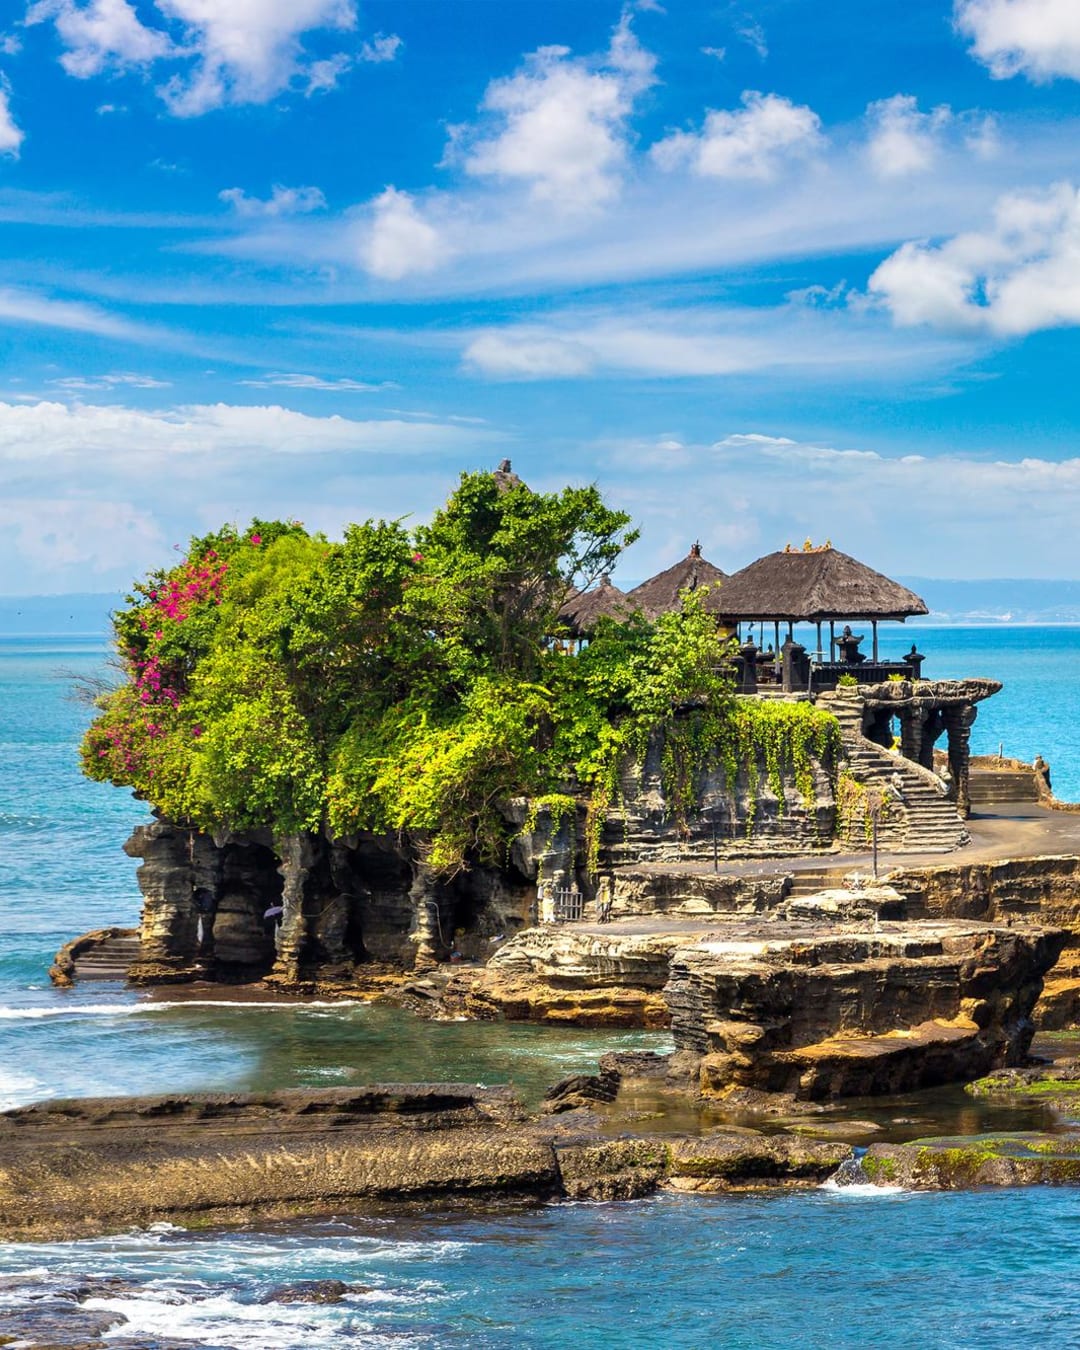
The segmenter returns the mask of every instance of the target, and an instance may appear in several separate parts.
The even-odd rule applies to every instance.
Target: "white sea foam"
[[[233,1350],[309,1350],[312,1345],[329,1348],[338,1345],[355,1345],[357,1333],[364,1335],[364,1345],[378,1346],[377,1325],[349,1300],[330,1306],[244,1303],[228,1292],[177,1303],[170,1291],[148,1289],[139,1297],[92,1298],[85,1301],[84,1308],[120,1314],[128,1320],[105,1334],[108,1339],[125,1339],[138,1334],[219,1347],[226,1343]]]
[[[40,1080],[32,1076],[7,1070],[0,1068],[0,1110],[8,1110],[23,1104],[32,1098],[33,1094],[40,1091],[43,1085]]]
[[[25,1007],[0,1006],[0,1021],[38,1020],[47,1018],[96,1017],[120,1017],[150,1015],[179,1009],[198,1010],[209,1008],[238,1010],[257,1009],[261,1010],[276,1009],[304,1012],[309,1011],[326,1016],[324,1010],[350,1009],[367,1006],[360,1000],[289,1002],[285,1001],[219,1000],[191,999],[133,1003],[95,1004]]]
[[[896,1195],[905,1193],[905,1188],[897,1185],[878,1185],[870,1183],[861,1183],[841,1184],[830,1178],[820,1185],[818,1189],[840,1196],[851,1198],[877,1198]]]

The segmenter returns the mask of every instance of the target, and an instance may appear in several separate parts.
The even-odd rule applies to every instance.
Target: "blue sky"
[[[718,0],[713,4],[458,0],[0,0],[0,594],[112,589],[161,559],[191,533],[255,514],[293,516],[335,535],[348,520],[429,512],[463,470],[509,459],[534,487],[594,480],[644,528],[619,576],[638,580],[681,556],[695,537],[725,570],[809,534],[899,575],[1077,577],[1080,494],[1080,6],[1073,0]]]

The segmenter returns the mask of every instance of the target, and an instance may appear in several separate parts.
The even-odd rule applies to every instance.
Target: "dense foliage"
[[[294,523],[256,521],[243,533],[230,528],[193,540],[184,558],[140,582],[113,621],[127,681],[104,698],[82,748],[87,775],[131,787],[168,815],[206,829],[330,830],[338,836],[364,830],[404,831],[439,871],[452,872],[474,856],[496,856],[507,840],[500,802],[520,794],[560,801],[575,791],[591,797],[593,833],[618,790],[621,766],[660,729],[677,750],[665,765],[677,811],[685,812],[702,756],[722,755],[730,779],[763,749],[770,778],[790,767],[813,796],[808,754],[827,751],[822,726],[788,727],[792,715],[734,703],[724,673],[725,643],[698,602],[656,621],[604,622],[585,649],[571,658],[553,638],[564,599],[606,571],[635,536],[627,516],[606,507],[595,487],[542,495],[498,474],[463,475],[459,488],[429,524],[408,531],[401,522],[367,521],[334,544]]]

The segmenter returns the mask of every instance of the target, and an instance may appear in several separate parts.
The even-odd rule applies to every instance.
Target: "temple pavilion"
[[[798,551],[790,548],[764,556],[727,578],[716,597],[716,613],[741,636],[744,662],[768,666],[769,662],[760,662],[767,623],[773,630],[772,668],[788,690],[816,688],[819,692],[834,687],[840,675],[851,674],[861,683],[877,683],[893,675],[919,679],[922,658],[914,646],[902,661],[882,662],[879,655],[878,624],[882,621],[900,621],[929,612],[924,601],[912,591],[829,544],[818,547],[808,544]],[[812,624],[816,630],[816,649],[811,654],[793,638],[796,624]],[[863,635],[852,632],[851,622],[871,624],[871,653],[862,652]],[[828,649],[823,648],[823,624],[829,626]],[[744,667],[744,687],[753,685],[749,670]],[[754,643],[754,624],[758,625],[758,643]],[[781,629],[787,630],[781,647]]]
[[[605,576],[597,587],[572,597],[562,611],[563,626],[582,644],[602,615],[619,619],[636,610],[651,619],[680,608],[684,594],[706,587],[704,606],[738,642],[733,659],[736,689],[741,695],[821,700],[840,720],[848,758],[862,780],[887,784],[895,803],[893,810],[907,819],[906,846],[935,850],[954,847],[965,838],[957,823],[969,813],[969,740],[977,703],[1001,689],[996,680],[927,680],[922,677],[923,656],[914,646],[899,660],[881,660],[877,625],[929,613],[920,596],[828,543],[815,547],[809,541],[800,549],[787,548],[761,558],[730,575],[706,560],[696,542],[685,558],[624,595]],[[945,735],[949,805],[944,806],[945,782],[937,775],[936,742]],[[817,633],[813,650],[797,640],[796,627],[808,625]],[[861,650],[867,636],[851,626],[870,625],[869,653]],[[884,753],[899,743],[900,755]]]

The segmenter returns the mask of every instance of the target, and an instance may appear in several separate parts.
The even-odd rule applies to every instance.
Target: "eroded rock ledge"
[[[348,1212],[374,1202],[490,1201],[496,1199],[625,1199],[643,1196],[665,1184],[680,1189],[739,1189],[747,1186],[819,1184],[852,1154],[849,1145],[726,1130],[698,1138],[673,1137],[605,1138],[583,1111],[526,1120],[509,1089],[442,1085],[380,1085],[354,1090],[316,1090],[257,1095],[209,1094],[53,1102],[0,1114],[0,1239],[9,1240],[73,1239],[165,1220],[182,1224],[237,1223],[251,1219]]]
[[[1068,937],[1061,929],[940,919],[907,924],[866,918],[866,911],[893,905],[898,895],[881,887],[875,894],[834,892],[816,898],[817,917],[667,924],[657,930],[561,927],[529,930],[507,945],[481,972],[460,975],[446,990],[447,1005],[471,1014],[621,1026],[635,1017],[657,1026],[669,1014],[681,1080],[692,1093],[715,1098],[746,1088],[811,1100],[896,1092],[979,1077],[992,1069],[1024,1062],[1033,1033],[1032,1015],[1046,972],[1054,965]],[[792,915],[809,902],[794,902]]]

